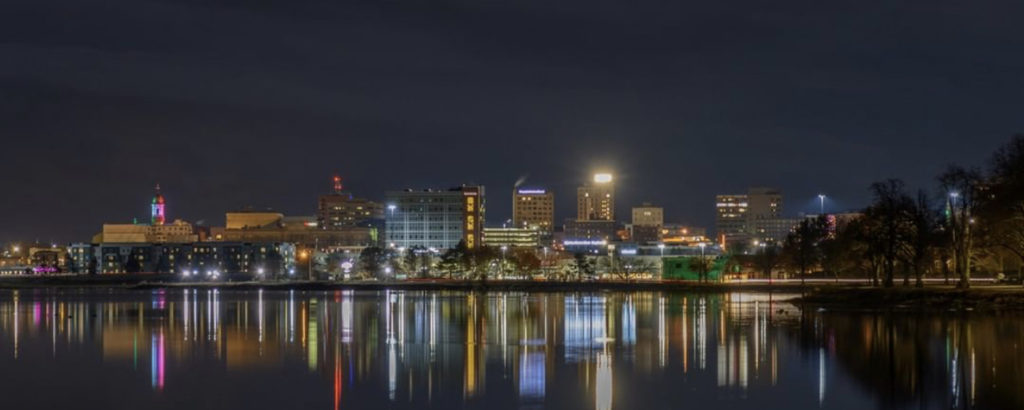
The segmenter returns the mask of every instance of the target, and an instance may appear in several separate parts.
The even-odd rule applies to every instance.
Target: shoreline
[[[803,308],[842,311],[877,311],[881,310],[928,311],[949,311],[992,310],[1024,311],[1024,287],[1017,285],[977,285],[968,290],[961,290],[949,285],[929,285],[923,288],[904,287],[880,288],[848,283],[810,283],[803,285],[797,282],[773,283],[726,282],[722,283],[701,283],[685,281],[603,281],[579,282],[503,280],[469,281],[437,279],[433,280],[412,280],[396,282],[362,281],[333,282],[327,281],[248,281],[186,282],[172,275],[145,275],[0,277],[0,290],[39,289],[79,289],[96,288],[137,290],[202,288],[235,291],[263,290],[278,291],[292,290],[309,291],[359,290],[366,291],[394,290],[409,291],[450,291],[577,292],[634,291],[717,293],[749,292],[760,293],[783,293],[797,296],[789,301]]]

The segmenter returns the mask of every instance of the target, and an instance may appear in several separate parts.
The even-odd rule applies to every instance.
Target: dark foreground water
[[[205,290],[182,291],[0,291],[0,403],[11,409],[291,409],[448,408],[656,409],[660,408],[807,409],[944,409],[949,408],[1024,409],[1024,315],[804,312],[768,294],[694,294],[643,292],[575,293],[351,292],[233,292]]]

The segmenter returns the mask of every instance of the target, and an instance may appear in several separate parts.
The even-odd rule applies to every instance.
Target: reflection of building
[[[318,227],[325,230],[333,230],[346,227],[361,226],[368,220],[379,220],[384,218],[382,205],[376,202],[360,198],[355,198],[349,193],[342,191],[341,178],[334,175],[334,191],[330,194],[320,196],[318,201],[317,216]]]
[[[396,191],[387,193],[386,230],[386,243],[399,247],[407,247],[420,246],[426,248],[446,249],[456,247],[460,241],[465,241],[466,246],[471,249],[480,246],[483,242],[483,227],[485,215],[485,195],[483,186],[470,186],[465,185],[448,190]]]
[[[486,246],[495,247],[507,246],[512,247],[527,247],[536,248],[540,246],[540,233],[538,230],[526,228],[484,228],[483,233],[483,242]]]
[[[546,235],[550,235],[553,229],[554,223],[554,193],[543,189],[529,188],[531,189],[519,188],[514,191],[513,206],[513,225],[518,228],[531,228],[539,230]]]
[[[615,219],[614,214],[614,183],[611,174],[600,173],[594,175],[592,182],[578,188],[577,207],[578,208],[577,219],[582,221],[599,220],[613,221]]]

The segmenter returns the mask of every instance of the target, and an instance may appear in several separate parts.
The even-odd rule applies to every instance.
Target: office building
[[[637,225],[648,226],[656,226],[660,227],[664,225],[663,207],[654,206],[649,203],[644,203],[640,206],[632,208],[632,223],[635,227]]]
[[[617,232],[617,225],[615,221],[607,220],[582,220],[566,219],[564,227],[564,241],[595,240],[606,241],[613,241],[618,239]]]
[[[592,181],[583,186],[579,187],[577,193],[577,220],[582,221],[615,221],[614,209],[615,201],[613,175],[606,173],[599,173],[594,175]]]
[[[341,177],[336,175],[332,178],[333,186],[333,193],[319,196],[317,208],[317,220],[319,228],[325,230],[335,230],[348,227],[365,226],[373,220],[382,220],[384,216],[383,206],[379,203],[366,199],[353,197],[352,193],[344,192]]]
[[[513,194],[513,225],[517,228],[528,228],[538,230],[545,236],[550,236],[554,226],[554,193],[545,189],[535,188],[516,188]]]
[[[164,244],[152,243],[119,243],[73,244],[69,249],[69,270],[73,273],[117,274],[126,273],[147,273],[178,274],[190,277],[208,277],[215,273],[219,278],[233,274],[251,274],[266,277],[284,277],[294,273],[295,257],[295,246],[289,243],[271,242],[242,243],[238,242],[202,242],[198,243]]]
[[[340,226],[330,230],[319,229],[316,216],[288,216],[272,211],[254,211],[245,210],[226,213],[225,227],[211,227],[209,240],[221,242],[283,242],[292,243],[301,248],[313,248],[327,250],[347,250],[358,251],[365,247],[377,244],[378,231],[372,227],[349,226]]]
[[[663,208],[651,205],[650,203],[644,203],[640,206],[632,208],[632,224],[630,228],[630,234],[633,241],[642,244],[656,242],[660,239],[660,230],[664,223]]]
[[[762,243],[780,243],[794,225],[793,220],[783,218],[783,197],[781,191],[773,188],[761,187],[751,187],[746,194],[732,195],[717,195],[716,200],[716,226],[718,243],[728,246],[752,246]]]
[[[463,240],[468,248],[473,249],[483,245],[483,227],[485,219],[485,192],[483,186],[474,186],[464,185],[447,190],[415,190],[395,191],[387,193],[385,217],[385,243],[389,246],[402,247],[406,248],[416,246],[438,249],[447,249],[456,247]]]
[[[484,228],[483,233],[483,242],[486,246],[498,248],[505,246],[512,248],[536,248],[540,247],[540,231],[530,228],[517,228]]]
[[[748,237],[747,226],[747,213],[749,205],[747,195],[743,194],[735,195],[716,195],[716,227],[717,241],[721,243],[733,243],[746,241]]]

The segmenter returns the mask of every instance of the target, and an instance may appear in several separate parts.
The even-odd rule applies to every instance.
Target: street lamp
[[[656,246],[659,248],[661,255],[662,258],[664,258],[665,243],[660,243]]]
[[[823,194],[819,194],[818,196],[820,203],[820,215],[824,215],[824,203],[826,196]]]

